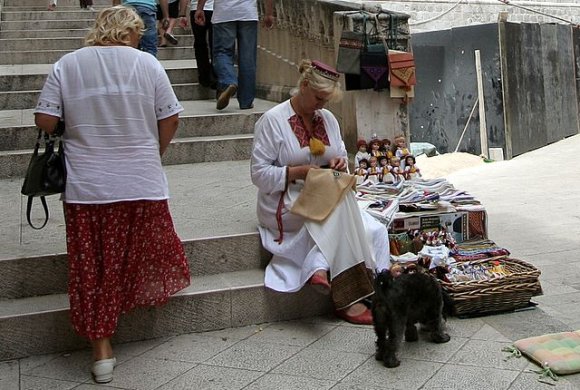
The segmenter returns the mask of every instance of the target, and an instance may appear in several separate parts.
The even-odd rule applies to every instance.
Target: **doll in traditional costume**
[[[366,159],[362,159],[359,161],[359,165],[355,170],[356,182],[357,186],[366,180],[368,173],[368,160]]]
[[[371,180],[374,184],[375,183],[379,182],[380,170],[378,166],[378,162],[377,157],[372,156],[369,160],[369,167],[367,171],[367,179]]]
[[[391,141],[388,139],[386,138],[381,141],[381,145],[380,150],[386,156],[389,161],[392,156],[393,156],[393,153],[391,149]]]
[[[384,176],[389,174],[390,172],[391,167],[388,163],[388,158],[385,156],[380,156],[378,159],[380,172],[379,177],[380,181],[383,181]]]
[[[401,164],[400,164],[403,169],[404,167],[404,160],[406,156],[410,154],[409,150],[407,147],[406,139],[404,135],[398,135],[398,136],[394,138],[394,146],[393,144],[394,155],[400,159]]]
[[[383,178],[383,182],[392,183],[397,183],[402,180],[404,180],[404,173],[401,167],[400,166],[400,158],[393,156],[390,160],[390,164],[391,168],[390,173]]]
[[[377,158],[381,156],[386,155],[380,150],[381,148],[381,141],[375,138],[370,141],[369,150],[371,157],[375,157]]]
[[[421,177],[420,169],[416,166],[415,157],[411,155],[409,155],[405,157],[405,162],[404,175],[405,179],[410,180],[414,179],[418,177]]]
[[[368,146],[366,141],[361,139],[362,140],[358,140],[357,145],[357,152],[355,156],[354,165],[355,169],[359,167],[359,165],[360,161],[364,159],[367,160],[367,169],[368,167],[368,159],[370,158],[370,154],[368,152]]]

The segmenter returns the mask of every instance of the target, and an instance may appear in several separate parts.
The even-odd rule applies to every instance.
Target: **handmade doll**
[[[359,162],[359,167],[355,169],[356,183],[358,185],[362,183],[367,178],[368,172],[368,160],[366,159],[361,159]]]
[[[378,166],[378,161],[376,157],[372,156],[369,161],[369,167],[367,173],[367,179],[368,179],[374,183],[380,182],[379,181],[380,170]]]
[[[390,140],[385,138],[381,141],[381,145],[380,150],[388,159],[389,161],[393,154],[393,153],[391,149],[391,142]]]
[[[421,177],[420,169],[416,166],[415,157],[411,155],[409,155],[404,158],[405,162],[404,175],[405,179],[410,180],[414,179],[418,177]]]
[[[383,182],[392,183],[397,183],[402,180],[404,180],[403,170],[401,169],[400,164],[400,160],[398,157],[394,156],[390,159],[390,164],[391,168],[390,173],[383,178]]]
[[[367,166],[368,164],[368,159],[370,158],[370,154],[368,152],[368,146],[366,141],[361,139],[362,140],[358,140],[357,145],[357,150],[358,150],[355,156],[355,160],[354,163],[355,169],[359,167],[359,162],[363,159],[367,160]]]
[[[388,163],[388,160],[386,156],[382,156],[378,157],[379,166],[380,174],[379,172],[379,177],[380,181],[383,181],[384,176],[389,174],[391,168]]]
[[[394,138],[394,144],[393,148],[394,152],[394,156],[398,157],[400,159],[402,168],[404,168],[404,159],[407,155],[411,154],[410,153],[407,147],[406,140],[404,136],[405,135],[398,135],[398,136]]]
[[[377,139],[372,139],[370,142],[370,153],[371,157],[379,157],[385,155],[380,149],[381,147],[381,141]]]

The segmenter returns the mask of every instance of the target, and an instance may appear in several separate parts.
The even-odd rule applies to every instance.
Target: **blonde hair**
[[[297,87],[292,90],[291,95],[293,96],[297,94],[302,83],[306,81],[310,87],[317,91],[328,93],[330,92],[329,101],[334,102],[339,101],[342,97],[342,92],[340,82],[332,80],[322,75],[314,70],[311,60],[303,59],[300,64],[298,69],[300,73],[300,76],[297,85]]]
[[[120,45],[131,46],[131,33],[136,33],[140,39],[144,32],[144,24],[142,20],[135,10],[125,6],[120,5],[108,8],[99,11],[94,24],[84,41],[87,46],[99,46]]]

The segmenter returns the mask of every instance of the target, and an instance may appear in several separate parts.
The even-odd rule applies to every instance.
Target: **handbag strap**
[[[28,196],[27,205],[26,215],[28,224],[35,230],[39,230],[45,227],[48,221],[49,217],[49,213],[47,203],[44,195],[39,197],[41,201],[44,211],[45,216],[44,223],[39,227],[35,226],[32,222],[31,219],[31,215],[33,200],[34,196]]]

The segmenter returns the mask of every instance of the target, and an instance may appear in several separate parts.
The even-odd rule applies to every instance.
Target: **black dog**
[[[431,340],[436,343],[444,343],[450,341],[450,336],[443,331],[443,298],[442,289],[439,282],[428,273],[418,269],[412,273],[404,273],[394,277],[388,269],[378,274],[375,281],[375,292],[372,303],[372,311],[375,331],[377,338],[376,360],[382,360],[387,367],[398,367],[400,363],[396,356],[399,349],[404,335],[407,342],[418,340],[418,333],[414,323],[419,322],[429,330]],[[388,342],[386,339],[388,331]]]

